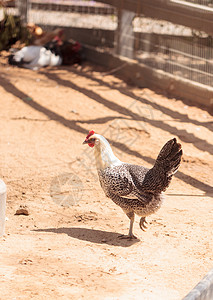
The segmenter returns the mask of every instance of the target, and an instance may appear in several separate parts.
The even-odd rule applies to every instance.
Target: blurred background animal
[[[81,64],[83,58],[83,54],[82,47],[78,42],[70,40],[71,41],[63,41],[62,38],[63,34],[63,30],[58,30],[54,32],[54,34],[59,33],[54,36],[52,31],[52,33],[44,36],[41,39],[35,40],[34,45],[26,46],[16,52],[11,54],[8,59],[9,64],[34,70],[37,70],[42,67],[49,66],[57,66],[64,65]],[[41,43],[41,41],[45,42],[46,41],[45,45],[36,45],[35,42],[37,41],[37,44]]]

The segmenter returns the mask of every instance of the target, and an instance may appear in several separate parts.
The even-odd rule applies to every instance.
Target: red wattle
[[[88,143],[88,144],[90,147],[94,147],[96,145],[92,143]]]

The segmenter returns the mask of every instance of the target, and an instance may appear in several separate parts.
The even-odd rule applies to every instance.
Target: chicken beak
[[[88,144],[88,141],[86,140],[81,144]]]

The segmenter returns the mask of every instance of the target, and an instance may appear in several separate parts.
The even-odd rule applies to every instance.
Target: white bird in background
[[[42,67],[49,66],[58,66],[62,64],[62,58],[57,48],[57,45],[51,49],[46,46],[40,46],[30,45],[32,46],[27,46],[18,51],[13,55],[12,54],[9,58],[9,63],[13,65],[21,66],[28,69],[37,70]]]
[[[27,46],[18,51],[14,54],[10,55],[8,60],[10,64],[34,70],[37,70],[42,67],[49,66],[69,65],[76,64],[81,64],[84,57],[83,55],[82,48],[81,44],[76,41],[61,41],[60,37],[55,37],[54,39],[43,46],[39,46],[35,45]]]
[[[165,191],[171,181],[172,177],[177,171],[181,161],[182,152],[181,145],[177,143],[176,138],[169,140],[162,148],[155,162],[154,166],[150,169],[144,167],[123,162],[118,159],[114,154],[107,140],[102,136],[91,130],[82,144],[87,144],[94,149],[97,169],[101,186],[107,196],[116,204],[122,208],[130,220],[129,234],[121,237],[131,239],[136,238],[133,234],[133,226],[135,214],[140,215],[140,228],[145,231],[146,227],[146,216],[155,213],[161,206],[163,198],[162,192]]]

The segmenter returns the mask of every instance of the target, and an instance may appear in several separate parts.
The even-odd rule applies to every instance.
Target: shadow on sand
[[[98,244],[106,244],[116,246],[124,247],[128,247],[140,241],[139,239],[128,240],[126,239],[120,239],[119,237],[120,233],[105,231],[86,228],[76,227],[63,227],[59,228],[55,228],[37,229],[32,231],[41,232],[50,232],[58,234],[66,234],[69,236],[80,240]]]

